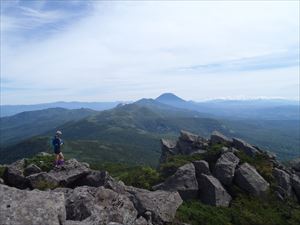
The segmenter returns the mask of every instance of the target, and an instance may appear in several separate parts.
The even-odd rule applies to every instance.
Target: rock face
[[[159,184],[153,187],[154,190],[178,191],[180,195],[184,200],[196,198],[198,195],[198,185],[196,176],[195,172],[195,168],[193,164],[189,163],[181,167],[177,170],[175,174],[166,179],[164,183]]]
[[[276,181],[277,187],[277,191],[281,198],[283,199],[292,195],[292,189],[290,175],[286,172],[280,169],[276,168],[274,168],[273,171],[273,175]]]
[[[214,131],[211,135],[211,136],[210,140],[211,144],[221,144],[230,145],[232,142],[233,141],[221,133],[217,131]]]
[[[39,167],[34,164],[31,164],[25,168],[24,171],[24,175],[27,176],[38,173],[42,172],[42,171]]]
[[[217,161],[215,167],[215,177],[219,179],[220,182],[224,185],[231,185],[235,172],[235,168],[238,164],[240,160],[239,159],[239,158],[235,156],[232,152],[227,152],[223,154],[222,154],[220,158]]]
[[[175,216],[177,208],[182,204],[182,200],[178,192],[170,192],[158,190],[153,192],[131,187],[127,190],[130,194],[133,201],[137,209],[139,214],[142,215],[154,224],[160,225],[170,223],[172,222]]]
[[[219,180],[214,177],[210,175],[202,174],[199,180],[200,198],[203,203],[208,204],[214,206],[221,206],[228,207],[231,200],[231,197],[223,187]]]
[[[59,225],[64,224],[66,218],[66,214],[64,200],[64,195],[61,193],[54,193],[38,191],[37,190],[31,191],[19,190],[15,188],[6,186],[4,185],[0,185],[0,220],[1,224],[10,225]]]
[[[196,176],[203,174],[210,175],[211,173],[210,171],[208,162],[207,162],[203,160],[198,160],[200,161],[194,161],[192,162],[195,168]]]
[[[234,147],[245,152],[248,155],[252,157],[259,153],[258,150],[248,143],[241,139],[237,138],[233,138],[233,144],[232,142],[233,147]]]
[[[262,195],[263,194],[267,191],[269,187],[269,183],[266,181],[264,179],[256,170],[256,169],[247,163],[243,163],[237,170],[236,169],[234,181],[237,185],[239,187],[245,191],[253,195],[258,196]]]
[[[85,164],[81,163],[74,159],[69,159],[71,160],[66,161],[64,165],[60,168],[51,170],[48,174],[56,178],[61,186],[68,187],[73,187],[77,186],[77,182],[78,182],[83,178],[89,174],[90,170]]]
[[[25,160],[23,159],[18,161],[17,161],[12,164],[7,166],[5,170],[3,178],[4,178],[4,182],[10,186],[16,187],[20,189],[26,189],[29,185],[28,179],[24,176],[23,172],[25,164]]]
[[[179,139],[177,143],[178,152],[181,154],[186,155],[190,155],[195,153],[202,153],[206,152],[206,149],[208,145],[208,140],[190,132],[182,130],[180,133],[180,135]]]
[[[118,193],[112,190],[101,187],[97,188],[93,187],[82,186],[76,188],[66,195],[66,205],[67,219],[75,221],[82,221],[83,224],[91,225],[94,224],[107,224],[111,222],[114,222],[126,225],[130,225],[134,223],[137,218],[137,212],[133,204],[127,196]]]
[[[85,186],[98,187],[103,186],[108,183],[108,182],[113,180],[114,179],[110,177],[107,171],[91,171],[90,173],[79,181],[77,185],[80,186]]]
[[[161,149],[162,151],[160,159],[160,163],[164,163],[169,156],[174,155],[177,153],[176,142],[175,142],[171,140],[165,139],[161,139]]]

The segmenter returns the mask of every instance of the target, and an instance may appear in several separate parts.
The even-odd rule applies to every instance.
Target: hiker
[[[59,167],[57,166],[62,165],[64,164],[64,157],[61,151],[61,147],[63,144],[63,142],[61,138],[62,132],[58,130],[55,135],[52,142],[54,149],[54,153],[56,154],[55,163],[55,167]]]

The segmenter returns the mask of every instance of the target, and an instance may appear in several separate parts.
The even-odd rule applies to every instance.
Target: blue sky
[[[59,101],[97,101],[134,100],[144,97],[155,97],[164,92],[173,92],[186,99],[195,100],[222,98],[276,98],[299,99],[299,1],[199,1],[178,1],[174,2],[166,1],[63,1],[38,1],[10,0],[1,2],[1,104],[26,104]]]

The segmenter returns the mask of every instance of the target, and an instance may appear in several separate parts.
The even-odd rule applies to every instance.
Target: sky
[[[199,101],[206,99],[244,99],[267,98],[299,99],[300,76],[299,71],[299,1],[151,1],[55,1],[1,0],[1,104],[29,104],[59,101],[129,101],[144,98],[154,98],[165,92],[172,92],[185,99]]]

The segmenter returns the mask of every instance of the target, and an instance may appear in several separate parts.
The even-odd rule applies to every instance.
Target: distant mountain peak
[[[156,100],[162,102],[169,101],[176,102],[174,101],[181,102],[185,102],[185,100],[179,97],[172,93],[165,93],[161,95],[154,100]]]

